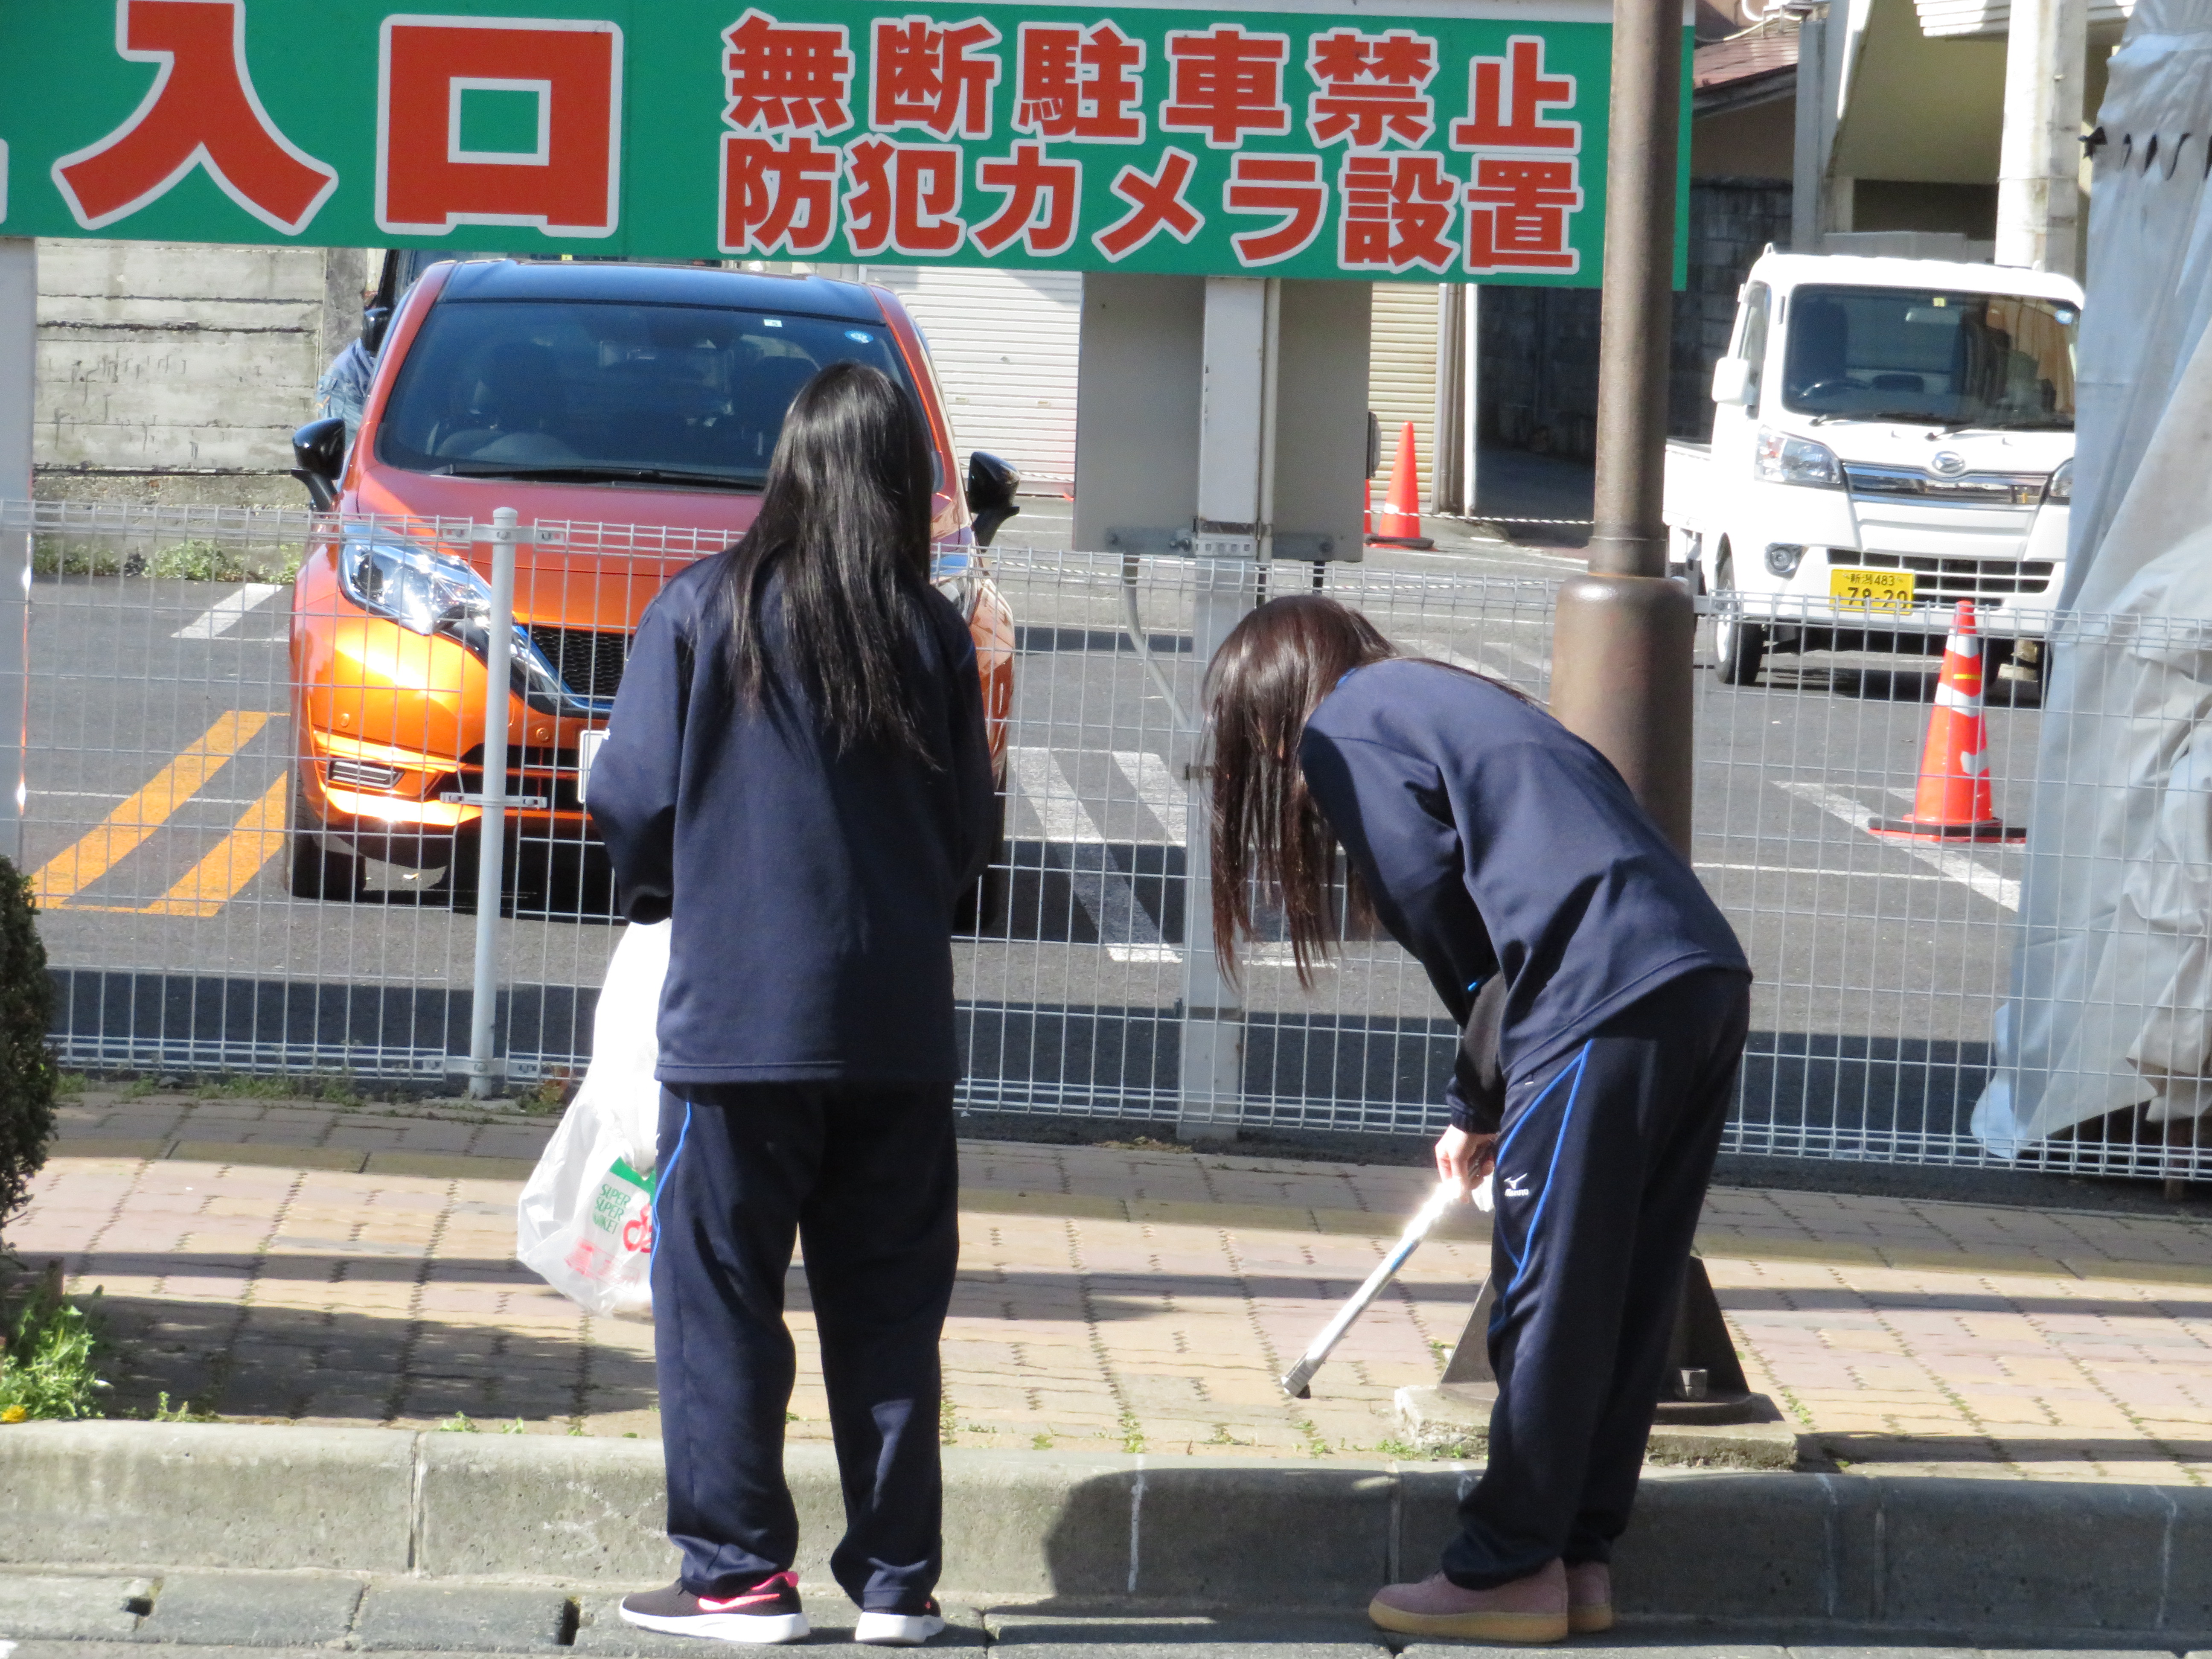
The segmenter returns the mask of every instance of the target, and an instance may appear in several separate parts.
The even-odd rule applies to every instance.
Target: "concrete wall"
[[[287,477],[291,430],[312,416],[314,384],[325,363],[357,334],[367,256],[362,250],[219,246],[49,240],[40,243],[36,489],[45,498],[304,504],[301,487]]]

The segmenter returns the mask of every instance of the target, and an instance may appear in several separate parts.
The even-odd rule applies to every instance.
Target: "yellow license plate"
[[[1838,604],[1875,611],[1901,612],[1911,610],[1914,601],[1915,577],[1911,572],[1838,568],[1830,571],[1830,595]]]

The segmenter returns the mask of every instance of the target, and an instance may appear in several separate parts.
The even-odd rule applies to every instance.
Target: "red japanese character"
[[[1435,129],[1434,104],[1424,90],[1437,71],[1436,40],[1400,29],[1373,38],[1350,28],[1311,37],[1307,69],[1321,88],[1309,100],[1308,131],[1315,145],[1327,145],[1349,135],[1352,149],[1376,149],[1386,143],[1386,134],[1415,148],[1425,143]]]
[[[1456,217],[1461,184],[1443,172],[1443,157],[1430,152],[1410,155],[1353,155],[1346,157],[1340,175],[1340,265],[1346,269],[1376,265],[1401,273],[1415,264],[1441,274],[1449,270],[1458,249],[1448,234]]]
[[[941,139],[952,137],[956,130],[964,137],[982,138],[991,135],[991,92],[1000,73],[997,55],[970,56],[972,49],[994,45],[1002,38],[996,27],[979,18],[952,26],[939,26],[926,16],[878,20],[874,23],[872,70],[872,125],[882,131],[921,125]]]
[[[1145,137],[1141,81],[1136,76],[1145,63],[1145,44],[1130,40],[1110,20],[1085,29],[1073,24],[1025,22],[1020,25],[1015,130],[1049,138],[1127,143],[1140,143]]]
[[[604,237],[617,229],[622,33],[612,22],[500,19],[394,17],[383,21],[376,221],[385,232],[434,236],[460,224],[536,225],[549,235]],[[528,151],[475,152],[462,146],[463,100],[471,91],[529,94],[537,100],[536,144]]]
[[[1092,237],[1093,243],[1110,260],[1116,262],[1150,241],[1163,228],[1186,246],[1203,224],[1203,216],[1183,198],[1194,172],[1197,158],[1177,147],[1164,149],[1157,173],[1148,176],[1133,166],[1124,167],[1110,185],[1111,191],[1132,204],[1130,213]]]
[[[1568,217],[1583,205],[1583,196],[1577,182],[1575,160],[1547,161],[1511,158],[1482,158],[1477,161],[1475,183],[1467,192],[1469,209],[1465,261],[1469,270],[1547,270],[1572,273],[1579,269],[1579,255],[1568,241]]]
[[[1273,227],[1231,236],[1231,245],[1241,264],[1248,267],[1276,263],[1302,252],[1315,240],[1326,213],[1328,193],[1319,156],[1240,154],[1233,159],[1230,179],[1224,188],[1224,205],[1228,211],[1243,214],[1270,212],[1283,216]]]
[[[1206,132],[1211,148],[1235,149],[1245,133],[1282,134],[1291,131],[1291,112],[1283,97],[1282,82],[1290,46],[1288,35],[1249,33],[1240,25],[1219,24],[1206,33],[1170,32],[1165,50],[1172,65],[1170,99],[1159,110],[1160,128]]]
[[[963,152],[958,147],[906,144],[872,136],[847,147],[847,167],[854,187],[846,195],[847,239],[854,254],[872,258],[888,247],[902,254],[941,258],[959,249],[967,230],[956,213],[960,203]]]
[[[1544,40],[1539,37],[1511,37],[1506,58],[1471,58],[1470,119],[1453,122],[1449,143],[1460,149],[1580,149],[1580,124],[1573,122],[1550,122],[1540,118],[1547,106],[1572,107],[1576,98],[1576,79],[1571,75],[1547,76],[1543,74]]]
[[[780,146],[771,137],[726,133],[723,139],[720,251],[726,254],[771,254],[782,250],[794,256],[817,255],[829,246],[836,227],[836,185],[841,165],[840,151],[819,147],[810,136],[793,133]]]
[[[724,116],[732,125],[773,132],[817,131],[827,136],[851,125],[850,87],[854,67],[848,31],[842,25],[808,26],[781,24],[757,9],[750,9],[723,36],[729,102]]]
[[[1074,240],[1081,194],[1081,165],[1074,161],[1048,161],[1042,143],[1015,143],[1008,157],[985,158],[977,166],[977,181],[984,188],[1006,191],[1005,205],[991,219],[970,228],[971,240],[986,253],[995,254],[1020,235],[1031,256],[1042,257],[1064,253]]]
[[[97,143],[59,159],[52,168],[53,180],[81,227],[95,230],[121,220],[163,196],[197,167],[204,167],[223,193],[257,218],[287,235],[302,231],[338,182],[335,170],[299,149],[273,125],[253,87],[246,62],[243,0],[117,0],[117,52],[126,60],[160,65],[149,91],[126,122]]]

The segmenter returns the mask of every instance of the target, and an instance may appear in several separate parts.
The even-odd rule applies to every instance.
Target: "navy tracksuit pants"
[[[689,1085],[662,1095],[652,1286],[671,1540],[682,1553],[681,1583],[696,1595],[731,1595],[794,1564],[798,1521],[783,1470],[784,1425],[795,1370],[794,1347],[782,1313],[794,1238],[802,1241],[846,1510],[847,1528],[830,1562],[837,1582],[863,1610],[920,1612],[942,1565],[939,1346],[957,1266],[958,1245],[952,1083],[907,1085]]]
[[[1498,1385],[1485,1471],[1459,1507],[1463,1532],[1445,1548],[1442,1565],[1453,1583],[1479,1589],[1522,1578],[1553,1560],[1605,1562],[1630,1516],[1688,1257],[1738,1071],[1747,1024],[1748,979],[1707,969],[1671,981],[1616,1014],[1571,1052],[1508,1085],[1497,1154],[1492,1282],[1498,1287],[1487,1346]]]

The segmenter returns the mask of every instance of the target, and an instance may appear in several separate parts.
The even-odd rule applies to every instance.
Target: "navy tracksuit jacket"
[[[1455,1583],[1480,1589],[1524,1577],[1552,1559],[1604,1560],[1628,1519],[1687,1258],[1746,1036],[1749,970],[1737,939],[1698,879],[1602,756],[1546,714],[1493,684],[1438,664],[1393,659],[1346,675],[1309,720],[1299,752],[1304,779],[1394,937],[1421,961],[1454,1018],[1465,1022],[1478,984],[1498,972],[1507,978],[1500,1045],[1507,1091],[1496,1121],[1472,1100],[1464,1073],[1447,1090],[1455,1125],[1498,1133],[1492,1273],[1499,1295],[1488,1336],[1499,1388],[1485,1474],[1462,1504],[1462,1535],[1445,1550],[1444,1570]]]
[[[929,757],[878,744],[838,754],[820,737],[802,692],[787,676],[767,709],[740,712],[734,693],[726,554],[679,573],[643,617],[591,783],[591,816],[610,849],[624,913],[633,921],[673,921],[659,1023],[661,1103],[653,1289],[670,1535],[683,1553],[682,1584],[696,1594],[729,1595],[793,1565],[797,1520],[782,1472],[783,1426],[795,1368],[782,1303],[795,1237],[803,1243],[848,1525],[830,1560],[838,1582],[865,1609],[920,1612],[940,1570],[938,1347],[957,1260],[952,1086],[957,1070],[950,933],[956,903],[994,850],[994,787],[973,641],[954,607],[934,590],[918,591],[906,673]],[[781,611],[772,583],[767,603],[771,665],[781,656]]]

